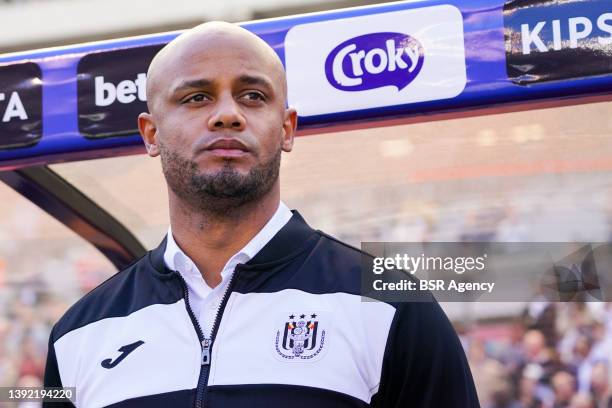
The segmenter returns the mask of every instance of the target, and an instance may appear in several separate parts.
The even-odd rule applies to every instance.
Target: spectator
[[[591,376],[591,380],[590,384],[591,392],[598,408],[612,408],[612,385],[610,384],[609,367],[608,363],[605,361],[599,361],[593,365]]]
[[[590,379],[593,362],[591,356],[591,352],[593,344],[593,337],[587,332],[586,332],[579,335],[574,346],[573,371],[577,372],[578,386],[578,390],[581,392],[588,392],[590,385]]]
[[[554,401],[553,408],[568,408],[576,390],[575,377],[567,371],[560,371],[553,375],[552,380],[552,384],[555,398]]]
[[[590,395],[583,393],[579,393],[575,395],[574,395],[571,400],[569,406],[569,408],[595,408],[593,401]]]
[[[544,408],[543,398],[541,396],[542,393],[547,393],[550,401],[551,397],[549,387],[542,387],[539,382],[542,374],[542,368],[538,365],[527,365],[523,371],[523,374],[520,380],[518,395],[518,402],[522,408]]]

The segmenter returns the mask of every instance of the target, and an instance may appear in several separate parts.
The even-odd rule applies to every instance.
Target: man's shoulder
[[[291,277],[290,282],[293,288],[314,294],[326,294],[341,293],[360,296],[361,288],[362,265],[372,256],[339,239],[320,230],[316,230],[316,236],[306,244],[300,254],[294,257],[291,265],[285,268],[283,275]],[[280,288],[285,288],[286,280],[282,278],[277,281],[270,281]]]
[[[82,297],[69,308],[54,326],[53,333],[53,341],[57,341],[60,337],[76,329],[103,319],[126,316],[135,311],[152,304],[163,303],[169,303],[177,300],[177,291],[166,291],[168,296],[160,296],[160,291],[154,290],[156,286],[166,284],[167,279],[160,278],[160,274],[155,272],[148,259],[150,251],[100,284]]]
[[[344,262],[359,263],[366,260],[369,261],[375,257],[365,251],[320,230],[316,232],[322,237],[323,249],[341,258]]]

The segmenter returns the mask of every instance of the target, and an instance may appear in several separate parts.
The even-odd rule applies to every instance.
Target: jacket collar
[[[291,218],[279,231],[251,260],[244,264],[246,268],[256,267],[260,265],[274,263],[289,258],[299,253],[307,240],[317,233],[317,232],[308,225],[297,210],[291,210],[293,214]],[[160,273],[165,275],[169,275],[173,272],[166,267],[164,260],[164,254],[167,242],[166,235],[158,247],[149,252],[149,258],[154,268]]]

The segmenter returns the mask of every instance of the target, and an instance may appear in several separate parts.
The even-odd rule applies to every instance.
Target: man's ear
[[[152,115],[148,113],[141,113],[138,118],[138,125],[141,137],[142,137],[148,154],[152,157],[157,157],[160,153],[157,140],[157,129],[154,123]]]
[[[298,116],[296,110],[292,108],[287,108],[284,113],[284,117],[282,137],[283,137],[282,144],[282,150],[289,153],[292,149],[296,132]]]

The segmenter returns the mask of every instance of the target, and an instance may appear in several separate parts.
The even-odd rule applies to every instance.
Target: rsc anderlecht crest
[[[283,329],[277,331],[275,348],[278,354],[283,358],[289,360],[308,360],[313,358],[319,354],[323,349],[325,342],[325,337],[326,331],[320,327],[316,312],[309,314],[293,314],[289,315]]]

